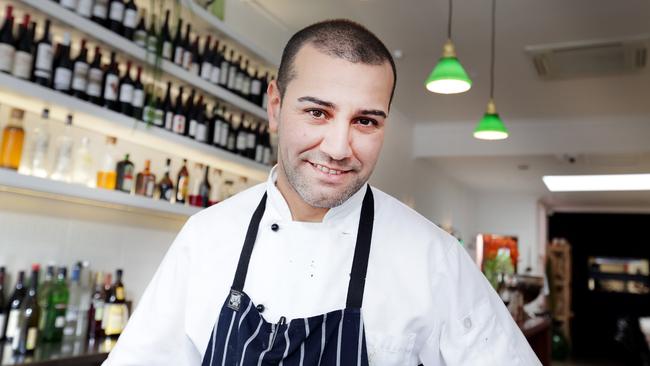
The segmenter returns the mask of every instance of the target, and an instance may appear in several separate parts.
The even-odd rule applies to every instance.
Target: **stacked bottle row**
[[[188,204],[199,207],[207,207],[223,200],[246,187],[246,179],[242,178],[237,182],[224,176],[221,170],[199,164],[195,164],[191,172],[186,159],[173,180],[171,173],[171,159],[167,159],[164,173],[159,181],[152,172],[150,159],[145,161],[143,170],[137,173],[128,153],[123,160],[117,161],[116,145],[118,139],[107,136],[101,165],[96,169],[96,159],[91,152],[89,139],[86,135],[76,142],[72,135],[73,116],[68,114],[63,133],[55,138],[55,148],[50,149],[49,110],[44,108],[40,119],[31,132],[31,136],[26,136],[23,126],[24,111],[15,108],[10,111],[10,121],[4,129],[0,146],[0,167],[13,169],[17,169],[22,173],[55,180],[112,190],[159,199],[181,204]],[[24,144],[26,137],[30,137],[30,143]]]
[[[197,141],[236,153],[260,163],[270,164],[271,157],[255,153],[256,144],[266,145],[270,148],[271,140],[266,125],[242,114],[235,114],[216,102],[212,104],[192,88],[188,94],[184,86],[175,87],[168,81],[164,96],[162,88],[156,88],[153,81],[144,86],[142,67],[138,67],[134,78],[132,62],[128,61],[122,74],[115,52],[111,52],[109,64],[102,64],[102,52],[97,46],[90,62],[87,43],[82,39],[77,57],[71,58],[71,37],[67,32],[53,54],[49,20],[45,21],[43,34],[39,41],[34,41],[36,23],[30,21],[30,14],[25,14],[23,22],[19,27],[18,37],[13,36],[13,9],[8,5],[5,21],[0,31],[0,70],[16,76],[93,103]],[[232,75],[234,80],[248,80],[242,70],[229,66],[228,73]],[[266,90],[266,81],[260,81],[260,90]],[[240,140],[239,135],[242,130],[247,137]],[[254,92],[255,98],[263,98],[260,93]],[[246,86],[259,83],[245,81]]]
[[[33,354],[39,344],[60,342],[64,340],[93,340],[107,337],[115,339],[122,333],[129,316],[129,309],[126,303],[124,285],[122,281],[123,271],[118,268],[114,282],[110,273],[95,272],[91,273],[88,262],[78,262],[71,268],[71,275],[68,280],[68,269],[65,265],[57,268],[48,264],[44,280],[39,280],[41,270],[37,263],[32,266],[29,284],[25,278],[25,271],[19,271],[12,294],[7,300],[4,289],[6,272],[4,267],[0,267],[0,340],[6,340],[15,354]]]

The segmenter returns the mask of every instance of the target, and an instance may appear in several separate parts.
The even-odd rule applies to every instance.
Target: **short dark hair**
[[[393,83],[390,100],[392,103],[396,81],[396,69],[393,57],[381,40],[361,24],[345,19],[334,19],[316,23],[300,30],[291,37],[283,51],[277,80],[280,96],[284,96],[288,84],[296,75],[293,67],[295,56],[305,44],[310,44],[323,53],[346,60],[353,63],[360,63],[372,65],[379,65],[389,61],[393,74]]]

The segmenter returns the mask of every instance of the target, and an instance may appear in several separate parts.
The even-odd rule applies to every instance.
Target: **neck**
[[[276,185],[278,189],[287,203],[291,212],[292,218],[295,221],[310,222],[321,222],[326,214],[330,210],[327,208],[322,208],[314,207],[305,202],[302,198],[293,188],[289,183],[283,168],[280,163],[278,164]]]

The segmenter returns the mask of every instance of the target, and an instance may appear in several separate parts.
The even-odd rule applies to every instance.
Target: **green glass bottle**
[[[60,267],[57,276],[56,281],[52,284],[48,298],[44,317],[44,321],[42,333],[42,340],[45,342],[58,342],[62,340],[63,336],[63,331],[65,324],[65,318],[69,297],[69,291],[66,278],[67,276],[67,267]]]

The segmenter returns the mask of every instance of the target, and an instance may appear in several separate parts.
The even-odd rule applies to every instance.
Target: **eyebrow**
[[[326,107],[333,109],[336,109],[336,105],[334,103],[322,100],[318,98],[309,96],[304,96],[297,99],[300,102],[310,102]],[[367,115],[378,116],[385,118],[388,116],[384,111],[375,109],[364,109],[359,111],[359,114],[363,115]]]

